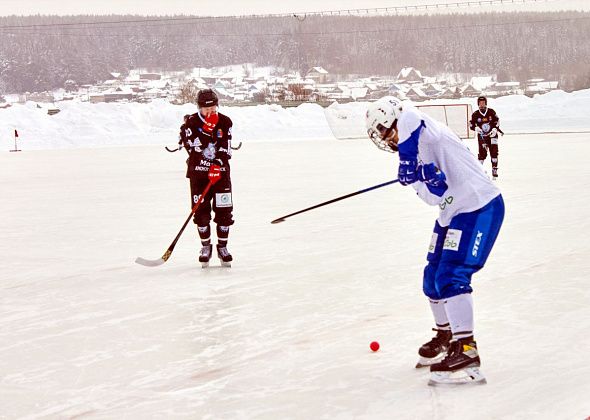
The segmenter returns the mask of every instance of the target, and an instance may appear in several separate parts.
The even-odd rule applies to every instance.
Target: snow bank
[[[19,147],[26,150],[128,145],[139,144],[175,144],[183,115],[196,112],[196,106],[189,104],[181,106],[173,105],[164,100],[157,100],[147,104],[131,103],[108,103],[92,104],[73,101],[58,103],[59,113],[55,115],[47,115],[48,106],[29,102],[25,105],[16,105],[0,110],[0,139],[3,151],[12,148],[14,128],[19,132]],[[590,130],[590,121],[586,116],[590,103],[590,89],[571,93],[556,91],[530,98],[525,96],[511,96],[491,99],[489,105],[497,111],[501,120],[501,126],[506,133],[523,133],[577,131]],[[222,107],[221,111],[231,117],[234,122],[234,137],[236,141],[265,141],[333,138],[324,110],[317,104],[304,104],[294,108],[283,108],[277,105],[263,105],[244,107]],[[343,111],[350,110],[353,118],[345,123],[364,127],[363,117],[366,103],[338,104],[338,109]],[[460,100],[435,100],[423,103],[471,103],[475,108],[475,99]]]

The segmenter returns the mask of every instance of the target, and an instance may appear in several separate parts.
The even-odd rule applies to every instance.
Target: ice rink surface
[[[245,143],[232,160],[236,224],[232,228],[229,247],[235,259],[232,269],[201,269],[196,260],[199,247],[195,228],[191,223],[167,264],[153,269],[134,264],[135,257],[160,258],[187,216],[190,202],[183,154],[168,154],[161,145],[0,153],[0,252],[4,261],[0,274],[0,419],[573,419],[590,417],[590,370],[585,349],[590,348],[590,223],[587,214],[590,203],[590,134],[508,135],[500,139],[500,185],[506,202],[506,218],[497,243],[484,270],[474,276],[476,336],[488,385],[447,389],[427,387],[428,371],[414,369],[419,345],[431,338],[432,316],[421,290],[422,269],[437,211],[414,196],[413,190],[396,184],[288,219],[280,225],[269,224],[277,217],[396,177],[397,157],[377,150],[368,140]],[[382,345],[377,354],[369,351],[369,342],[376,340]]]

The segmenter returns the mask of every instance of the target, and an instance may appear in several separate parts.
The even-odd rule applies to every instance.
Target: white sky
[[[220,2],[212,1],[158,0],[39,0],[0,0],[0,16],[11,15],[50,14],[56,15],[81,14],[125,14],[158,15],[184,14],[191,15],[234,15],[318,11],[365,8],[390,7],[461,2],[466,0],[324,0],[283,0],[279,1],[257,0],[224,0]],[[513,5],[495,6],[495,10],[534,10],[541,11],[571,9],[590,11],[590,0],[549,0],[521,5]],[[457,10],[461,12],[479,10],[489,10],[488,8],[478,7],[469,9],[463,8]]]

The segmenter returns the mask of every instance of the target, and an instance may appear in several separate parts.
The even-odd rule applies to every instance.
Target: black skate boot
[[[497,180],[498,176],[498,169],[496,168],[492,168],[492,174],[493,180]]]
[[[233,259],[232,255],[231,255],[227,249],[226,245],[217,245],[217,249],[218,257],[220,260],[222,266],[225,267],[231,267],[231,262]]]
[[[452,385],[473,383],[484,384],[486,380],[479,370],[480,364],[480,360],[476,343],[472,336],[454,340],[450,344],[446,357],[441,362],[430,365],[431,377],[428,385]]]
[[[420,368],[429,366],[441,360],[446,353],[452,336],[451,330],[438,329],[434,328],[432,329],[438,333],[430,341],[422,345],[418,351],[420,358],[416,365],[416,368]]]
[[[212,252],[212,245],[210,244],[208,245],[203,245],[200,251],[199,256],[199,263],[200,261],[202,265],[202,269],[208,267],[210,258],[211,258]]]

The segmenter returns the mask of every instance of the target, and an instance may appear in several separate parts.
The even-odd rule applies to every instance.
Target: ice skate
[[[231,267],[231,262],[233,259],[232,255],[228,251],[226,246],[218,245],[217,246],[217,250],[218,256],[223,267]]]
[[[451,331],[433,328],[433,331],[437,332],[436,336],[426,343],[421,346],[418,352],[420,357],[416,365],[416,368],[420,368],[429,366],[441,360],[446,354],[452,335]]]
[[[494,181],[497,180],[498,176],[498,172],[497,168],[492,168],[492,178]]]
[[[201,264],[203,269],[209,266],[209,262],[212,254],[212,245],[203,245],[200,251],[199,256],[199,261]]]
[[[482,373],[479,371],[480,361],[476,343],[472,336],[460,339],[451,342],[446,356],[441,362],[430,365],[431,377],[428,385],[432,386],[447,385],[480,384],[485,384],[486,380]]]

